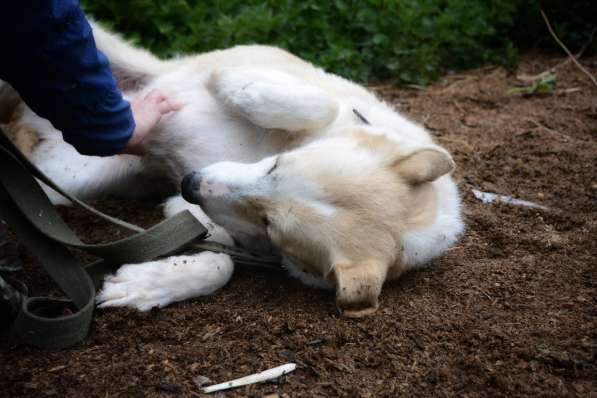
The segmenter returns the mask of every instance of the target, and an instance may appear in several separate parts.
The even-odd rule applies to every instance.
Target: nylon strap
[[[8,223],[17,236],[38,258],[43,267],[63,291],[68,298],[26,297],[13,326],[13,332],[26,343],[45,348],[60,348],[69,346],[81,341],[87,336],[92,320],[96,289],[105,274],[115,271],[122,263],[146,261],[175,252],[197,239],[205,238],[208,230],[188,211],[180,213],[146,230],[106,215],[64,192],[25,158],[0,130],[0,217]],[[34,177],[38,179],[70,200],[112,223],[136,232],[133,236],[107,244],[93,245],[83,243],[71,229],[62,220]],[[74,257],[69,248],[79,249],[93,254],[103,259],[86,267]]]

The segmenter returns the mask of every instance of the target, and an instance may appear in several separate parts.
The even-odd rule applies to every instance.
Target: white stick
[[[247,385],[259,383],[274,379],[284,375],[293,371],[297,368],[295,363],[289,363],[284,365],[280,366],[254,374],[233,380],[218,384],[209,386],[202,389],[202,393],[210,393]]]
[[[480,191],[475,189],[471,189],[475,197],[480,200],[484,203],[489,203],[500,202],[509,204],[514,205],[527,207],[532,208],[536,208],[544,210],[548,210],[547,207],[536,203],[524,200],[513,198],[509,196],[486,192]]]

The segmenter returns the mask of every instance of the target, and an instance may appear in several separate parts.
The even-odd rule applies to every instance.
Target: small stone
[[[175,393],[179,391],[179,386],[173,383],[162,382],[157,385],[158,389],[167,392]]]
[[[208,377],[200,375],[193,378],[193,380],[194,384],[199,388],[200,388],[210,383],[211,383],[211,381]]]

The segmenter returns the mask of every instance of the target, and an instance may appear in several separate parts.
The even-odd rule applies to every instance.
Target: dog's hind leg
[[[266,69],[227,68],[213,71],[208,82],[208,88],[212,95],[220,101],[230,112],[241,115],[256,125],[268,129],[279,129],[293,132],[300,131],[306,131],[325,127],[334,121],[338,113],[339,106],[336,100],[325,91],[315,86],[278,71]]]
[[[225,285],[233,274],[233,262],[228,254],[218,254],[211,252],[202,252],[197,254],[176,256],[143,263],[123,265],[115,274],[105,278],[104,286],[97,296],[98,307],[111,307],[124,306],[136,308],[141,311],[147,311],[154,307],[163,307],[171,303],[185,300],[189,298],[209,295]]]
[[[146,175],[144,169],[141,158],[128,155],[118,155],[104,158],[80,155],[68,144],[61,142],[42,141],[31,155],[31,159],[41,171],[66,192],[82,200],[99,199],[110,196],[120,198],[134,199],[166,194],[168,192],[159,192],[168,184],[158,183],[152,183],[151,177]],[[67,200],[42,183],[42,187],[54,204],[69,204]]]
[[[85,156],[80,154],[69,144],[62,140],[61,133],[52,126],[48,121],[37,116],[28,107],[23,107],[20,119],[14,122],[15,133],[27,132],[36,136],[39,141],[28,156],[31,161],[45,174],[64,190],[82,200],[97,199],[108,196],[113,196],[123,198],[139,198],[168,193],[166,189],[173,193],[176,189],[163,183],[149,183],[158,176],[148,175],[141,158],[129,155],[119,155],[108,157]],[[54,204],[68,204],[67,200],[42,184],[42,186]]]

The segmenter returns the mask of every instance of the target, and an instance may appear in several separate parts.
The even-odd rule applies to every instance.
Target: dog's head
[[[213,220],[224,227],[243,247],[267,249],[271,245],[304,271],[321,277],[336,286],[338,307],[347,315],[360,316],[375,311],[382,284],[391,268],[400,268],[400,237],[402,233],[433,218],[437,199],[430,182],[451,171],[455,165],[446,151],[432,144],[397,143],[381,135],[373,135],[360,128],[340,137],[323,139],[303,147],[250,164],[230,162],[220,162],[186,176],[182,184],[183,195],[187,201],[199,204]]]

